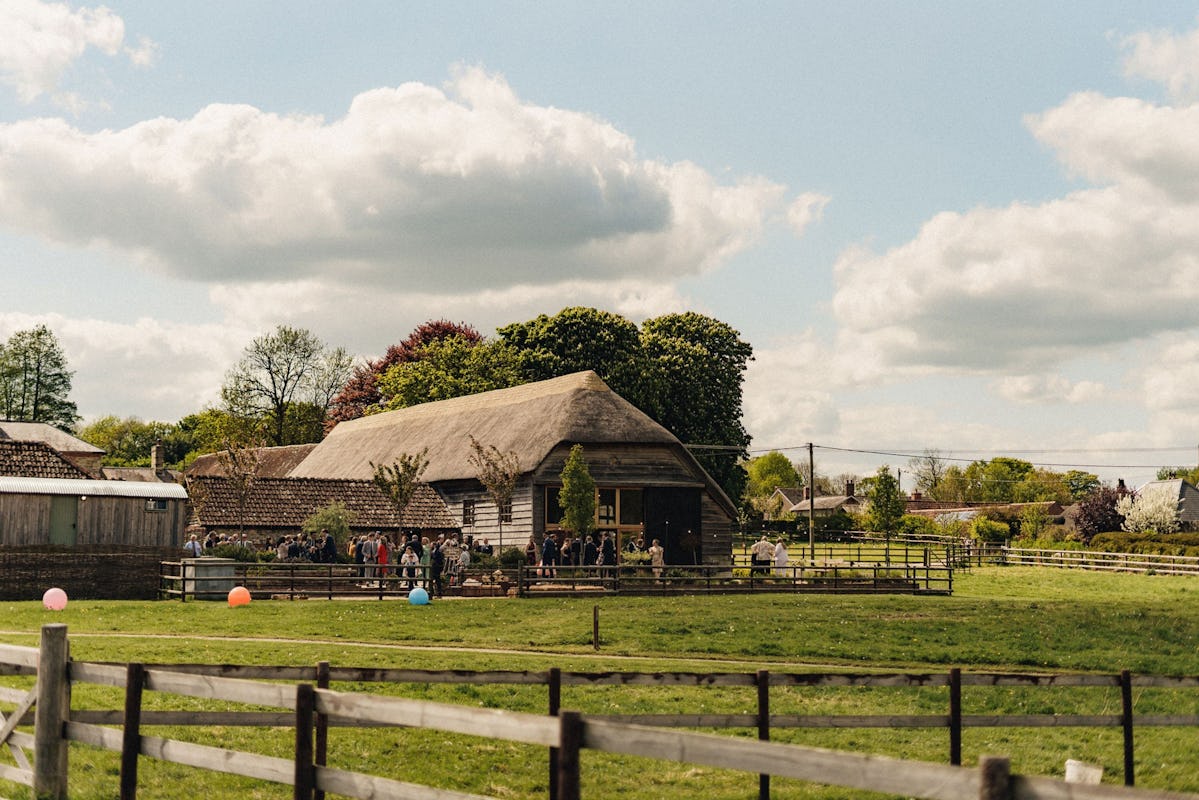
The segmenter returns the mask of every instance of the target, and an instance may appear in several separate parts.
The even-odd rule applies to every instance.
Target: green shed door
[[[55,545],[72,546],[76,545],[77,526],[78,498],[71,496],[53,496],[51,500],[50,521],[50,544]]]

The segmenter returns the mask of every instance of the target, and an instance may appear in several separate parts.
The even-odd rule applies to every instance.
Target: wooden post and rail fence
[[[942,675],[695,674],[528,672],[447,672],[317,667],[102,664],[70,661],[66,625],[43,626],[40,648],[0,646],[0,675],[36,674],[36,686],[28,694],[5,688],[0,701],[17,706],[0,717],[0,740],[10,748],[17,765],[0,764],[0,779],[31,787],[37,800],[66,800],[69,742],[79,742],[120,753],[120,798],[130,800],[137,796],[139,759],[148,758],[292,786],[295,799],[315,800],[329,793],[351,798],[405,797],[447,800],[478,800],[479,796],[443,788],[428,787],[328,766],[327,727],[334,725],[421,728],[545,747],[549,754],[550,800],[577,800],[581,797],[580,766],[585,751],[623,754],[758,774],[759,798],[769,798],[771,777],[783,777],[854,789],[941,800],[972,798],[1035,800],[1199,800],[1199,794],[1133,789],[1133,725],[1199,725],[1199,715],[1133,716],[1131,686],[1199,688],[1199,679],[1137,676],[962,674],[958,669]],[[1121,725],[1125,733],[1125,786],[1067,784],[1058,779],[1011,774],[1009,759],[981,755],[976,768],[961,767],[961,728],[982,725]],[[757,713],[737,715],[685,715],[589,716],[560,707],[563,685],[710,685],[754,687],[757,695]],[[919,717],[821,717],[772,714],[770,703],[771,686],[948,686],[950,714]],[[1120,715],[975,717],[961,713],[961,686],[1120,686],[1124,707]],[[786,727],[950,727],[950,764],[937,764],[770,742],[771,729]],[[545,684],[549,690],[549,713],[545,715],[330,690],[330,681]],[[281,758],[147,735],[147,726],[250,725],[294,729],[294,757]],[[148,711],[141,708],[143,691],[266,707],[275,711]],[[125,689],[125,702],[122,710],[71,710],[71,684],[94,684]],[[678,730],[672,727],[757,727],[757,740]],[[20,731],[35,703],[33,735]],[[23,748],[33,748],[32,764]]]

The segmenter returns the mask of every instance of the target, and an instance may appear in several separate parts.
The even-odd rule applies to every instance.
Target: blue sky
[[[1193,187],[1199,167],[1199,37],[1193,3],[402,3],[111,2],[106,7],[9,0],[0,6],[0,336],[43,321],[59,334],[74,368],[80,412],[173,420],[215,401],[222,376],[249,340],[281,323],[304,326],[369,358],[428,318],[451,317],[483,330],[582,303],[637,319],[693,308],[737,327],[758,353],[746,383],[746,421],[757,449],[818,445],[891,454],[935,449],[962,459],[1017,452],[1035,463],[1092,465],[1104,478],[1144,482],[1159,464],[1194,463],[1198,439],[1199,219]],[[820,450],[818,468],[866,473],[901,456]]]

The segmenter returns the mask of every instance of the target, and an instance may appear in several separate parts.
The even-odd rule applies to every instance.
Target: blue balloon
[[[428,593],[424,588],[416,587],[411,589],[408,595],[408,602],[412,605],[424,605],[429,604],[430,600]]]

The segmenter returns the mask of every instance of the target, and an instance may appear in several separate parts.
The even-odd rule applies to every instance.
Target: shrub
[[[257,553],[253,548],[244,547],[239,544],[223,544],[210,549],[206,554],[215,557],[231,559],[241,562],[258,562]]]
[[[1135,496],[1129,495],[1119,498],[1116,504],[1116,510],[1126,518],[1123,527],[1127,531],[1135,533],[1152,531],[1163,534],[1173,533],[1179,529],[1178,497],[1168,490],[1156,489]]]
[[[983,543],[1001,543],[1010,538],[1010,529],[1007,524],[989,519],[984,516],[978,516],[971,522],[971,537]]]
[[[525,554],[523,549],[515,547],[508,547],[499,552],[498,559],[500,566],[505,569],[517,569],[525,563]]]
[[[931,518],[910,514],[905,514],[900,520],[898,530],[899,533],[905,535],[914,535],[933,536],[942,534],[937,525]]]
[[[334,501],[316,511],[303,522],[301,530],[311,538],[315,538],[322,529],[327,529],[334,537],[337,546],[336,551],[339,555],[346,552],[350,533],[350,525],[356,516],[354,512],[350,511],[342,502]]]

